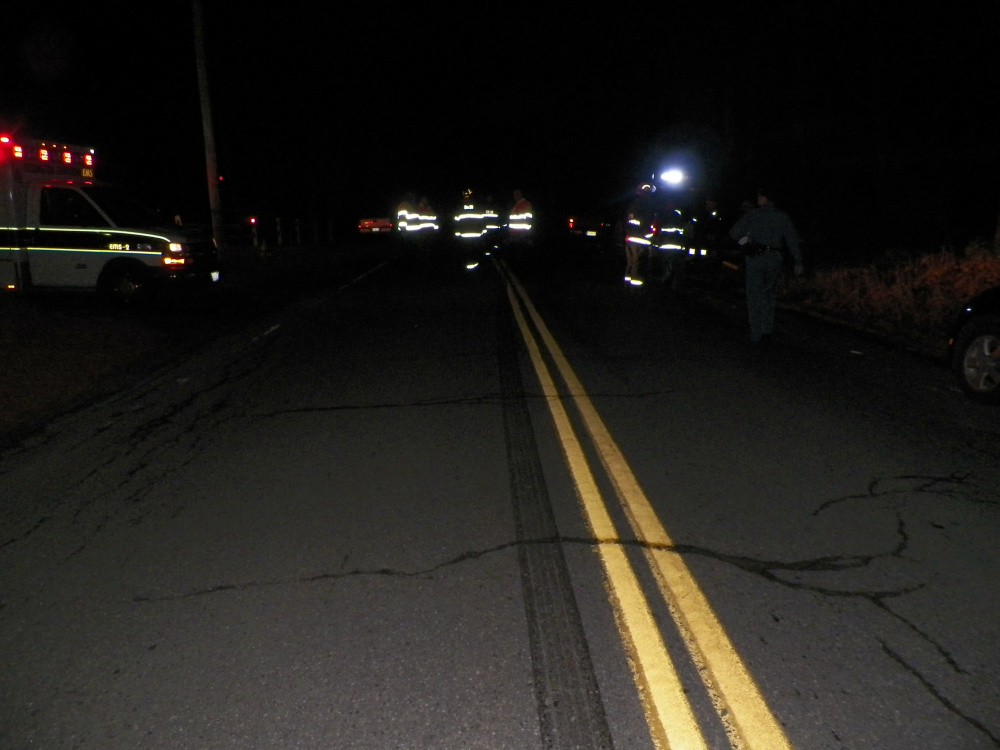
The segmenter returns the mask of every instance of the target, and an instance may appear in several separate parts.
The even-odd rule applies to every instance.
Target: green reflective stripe
[[[123,231],[111,228],[40,227],[32,233],[30,229],[27,240],[35,244],[28,245],[28,253],[91,253],[112,255],[118,257],[159,257],[163,248],[153,247],[167,242],[167,238],[160,235],[145,232]]]
[[[162,256],[162,249],[153,249],[154,242],[168,244],[172,241],[170,237],[155,233],[109,228],[54,227],[18,228],[10,227],[0,227],[1,232],[23,232],[25,239],[33,240],[39,244],[11,246],[0,246],[4,250],[25,250],[31,253],[75,253],[106,254],[114,256],[157,257]],[[53,241],[52,246],[43,243]]]
[[[158,251],[120,250],[113,250],[105,248],[92,248],[54,247],[48,246],[40,247],[28,246],[27,251],[58,252],[93,253],[102,253],[116,255],[142,255],[159,256],[162,254]]]

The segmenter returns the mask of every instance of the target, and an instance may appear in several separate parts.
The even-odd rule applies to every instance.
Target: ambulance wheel
[[[144,296],[146,289],[146,270],[143,264],[131,261],[116,263],[111,263],[102,271],[98,284],[98,289],[115,303],[121,305],[134,305]]]

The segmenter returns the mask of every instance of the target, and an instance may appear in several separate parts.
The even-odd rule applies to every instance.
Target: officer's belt
[[[749,242],[744,245],[744,253],[748,256],[759,256],[771,251],[775,251],[780,252],[781,248],[777,246],[760,243]]]

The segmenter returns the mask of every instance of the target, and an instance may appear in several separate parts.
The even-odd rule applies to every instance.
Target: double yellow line
[[[673,542],[566,359],[519,282],[501,261],[495,261],[506,281],[508,298],[554,421],[592,536],[599,541],[597,551],[604,570],[607,588],[653,740],[657,748],[707,750],[707,744],[639,582],[625,551],[532,330],[525,317],[526,312],[568,391],[635,534],[642,546],[656,581],[734,750],[793,750],[790,743],[682,557],[673,550]]]

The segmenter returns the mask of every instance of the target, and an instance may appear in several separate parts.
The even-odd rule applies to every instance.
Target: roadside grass
[[[982,291],[1000,284],[1000,244],[976,242],[957,252],[945,251],[905,259],[890,253],[865,267],[845,267],[818,271],[807,276],[784,279],[782,293],[784,302],[800,309],[881,335],[904,341],[929,354],[942,357],[946,352],[946,330],[964,303]]]

